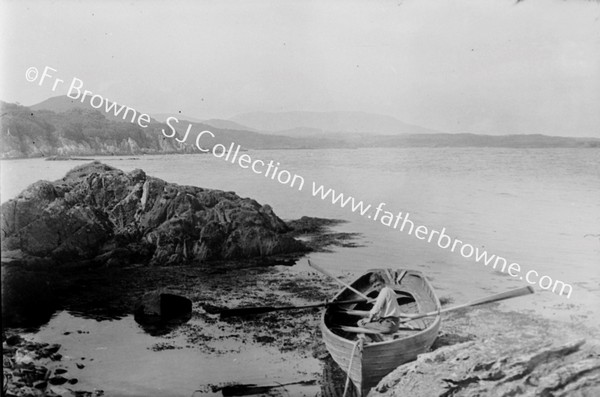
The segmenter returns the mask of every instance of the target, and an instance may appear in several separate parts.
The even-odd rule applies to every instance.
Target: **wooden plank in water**
[[[303,385],[301,386],[315,385],[317,380],[305,380],[303,381],[299,381],[284,383],[268,384],[264,385],[252,384],[237,384],[225,386],[219,389],[216,389],[216,391],[220,390],[223,396],[244,396],[262,394],[266,393],[271,389],[293,385]]]

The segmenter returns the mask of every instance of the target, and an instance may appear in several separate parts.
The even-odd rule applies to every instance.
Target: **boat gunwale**
[[[380,341],[382,342],[372,342],[364,346],[365,350],[371,347],[379,347],[387,345],[400,344],[430,331],[434,328],[439,327],[441,320],[441,314],[438,313],[429,326],[415,333],[402,338]],[[415,270],[407,270],[405,277],[411,274],[419,276],[424,282],[426,286],[432,294],[434,303],[439,312],[441,309],[441,304],[438,297],[429,281],[421,271]],[[325,317],[329,309],[329,308],[322,313],[321,319],[322,331],[324,337],[325,335],[324,331],[326,330],[328,335],[335,337],[338,341],[347,342],[350,346],[354,346],[354,341],[343,337],[333,332],[326,324]],[[384,271],[387,269],[369,269],[351,282],[350,285],[352,285],[362,277],[369,273]],[[336,294],[332,300],[334,302],[339,299],[340,295],[349,289],[345,286]]]

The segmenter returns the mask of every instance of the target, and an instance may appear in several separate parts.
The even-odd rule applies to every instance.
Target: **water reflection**
[[[45,325],[62,310],[66,311],[76,317],[99,321],[108,321],[122,319],[134,312],[132,293],[128,288],[118,287],[105,274],[100,277],[97,273],[109,273],[104,269],[78,269],[66,273],[65,269],[49,268],[33,268],[15,264],[2,264],[2,322],[4,328],[18,328],[33,332]],[[192,305],[190,300],[184,297],[168,293],[152,292],[142,296],[135,309],[135,319],[141,329],[151,335],[158,336],[167,334],[191,319]],[[112,273],[125,271],[112,269]]]
[[[186,323],[191,317],[191,315],[186,318],[183,318],[167,320],[159,321],[155,323],[150,323],[144,324],[138,323],[139,326],[143,331],[152,336],[164,336],[172,332],[182,325]]]
[[[2,265],[2,319],[3,327],[11,327],[36,328],[48,322],[57,308],[56,298],[50,281],[47,276],[47,273],[41,273],[24,269],[18,266],[8,266]]]

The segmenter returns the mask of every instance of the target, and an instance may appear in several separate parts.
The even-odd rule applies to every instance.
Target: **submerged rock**
[[[1,210],[2,251],[22,253],[20,261],[39,263],[41,259],[50,259],[53,263],[89,261],[110,266],[135,261],[146,261],[152,264],[177,264],[182,262],[245,258],[307,251],[307,246],[289,235],[290,228],[275,215],[271,207],[229,192],[174,184],[147,175],[140,169],[127,173],[98,162],[93,162],[73,169],[62,179],[54,182],[40,181],[30,186],[17,197],[3,204]]]

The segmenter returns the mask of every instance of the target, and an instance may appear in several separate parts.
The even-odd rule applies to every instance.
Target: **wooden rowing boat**
[[[360,334],[360,328],[355,328],[358,317],[348,314],[347,310],[369,310],[372,304],[364,302],[329,307],[324,311],[321,321],[321,330],[325,344],[334,361],[346,372],[360,395],[364,395],[385,376],[400,365],[413,360],[420,354],[428,350],[436,339],[440,325],[440,315],[416,319],[401,323],[400,331],[390,335],[371,335],[367,338]],[[388,285],[397,292],[399,304],[405,313],[414,314],[441,310],[440,302],[429,282],[421,272],[412,270],[373,269],[353,281],[351,285],[354,289],[372,298],[377,297],[377,292],[370,287],[369,278],[374,271],[384,276]],[[356,299],[360,296],[349,288],[344,288],[334,297],[333,301],[340,301]]]

